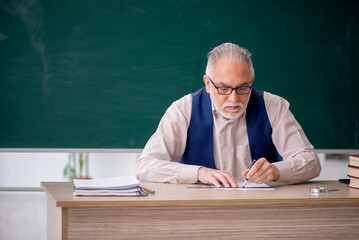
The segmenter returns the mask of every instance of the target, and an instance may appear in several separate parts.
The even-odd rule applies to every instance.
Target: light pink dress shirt
[[[137,178],[141,181],[180,183],[193,183],[197,182],[197,172],[200,166],[191,165],[187,165],[179,163],[184,152],[187,138],[187,130],[191,119],[192,103],[192,96],[188,94],[175,102],[169,107],[160,122],[157,130],[149,140],[144,149],[137,164]],[[296,183],[305,181],[318,176],[321,170],[319,159],[307,137],[289,109],[289,103],[280,97],[264,91],[264,99],[269,120],[272,127],[272,140],[283,160],[274,164],[280,172],[280,177],[277,182],[288,183]],[[234,120],[229,120],[218,114],[212,103],[213,121],[213,144],[214,158],[217,169],[226,170],[236,178],[238,182],[243,182],[244,178],[241,173],[250,167],[252,161],[250,153],[246,125],[245,112],[238,118]]]

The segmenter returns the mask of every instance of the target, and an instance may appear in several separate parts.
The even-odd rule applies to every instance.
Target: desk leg
[[[56,240],[67,240],[68,238],[68,222],[67,217],[68,209],[66,208],[56,207],[56,202],[52,197],[48,195],[47,198],[47,239]]]
[[[68,208],[62,208],[62,240],[68,240]]]

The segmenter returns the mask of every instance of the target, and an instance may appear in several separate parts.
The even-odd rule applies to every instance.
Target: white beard
[[[214,97],[212,97],[212,91],[210,91],[210,95],[211,101],[212,101],[217,112],[223,117],[229,119],[236,119],[240,117],[245,110],[244,105],[243,103],[224,103],[222,107],[219,107],[219,106]],[[235,106],[234,107],[240,106],[240,110],[238,111],[234,111],[233,114],[227,114],[225,111],[225,107]]]

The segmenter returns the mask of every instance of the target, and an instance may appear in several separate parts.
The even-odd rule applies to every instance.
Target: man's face
[[[252,77],[248,63],[244,61],[240,62],[236,62],[229,60],[223,59],[219,59],[214,66],[213,73],[211,78],[214,84],[218,87],[228,87],[235,88],[243,86],[251,86],[254,76]],[[218,94],[217,90],[206,75],[204,75],[204,80],[206,87],[207,92],[210,93],[212,101],[213,101],[216,108],[220,113],[223,116],[227,118],[232,119],[240,116],[244,109],[243,109],[246,105],[249,97],[249,93],[245,95],[239,95],[233,90],[230,95],[222,95]]]

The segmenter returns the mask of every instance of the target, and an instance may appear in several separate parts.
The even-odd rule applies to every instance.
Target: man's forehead
[[[237,86],[249,84],[252,80],[251,72],[249,67],[247,63],[245,62],[222,61],[220,62],[216,62],[218,63],[213,70],[213,80],[218,84],[220,84],[230,86]]]
[[[221,81],[217,83],[217,85],[224,86],[232,87],[234,88],[244,86],[249,86],[251,84],[252,80],[247,80],[249,81],[241,82],[242,83],[235,85],[237,86],[231,86],[233,85],[228,82],[225,82]]]

